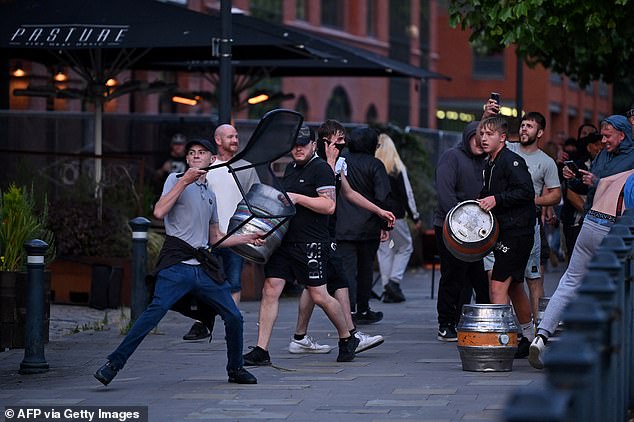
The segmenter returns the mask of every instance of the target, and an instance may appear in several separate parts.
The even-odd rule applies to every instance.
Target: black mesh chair
[[[218,168],[226,166],[233,177],[250,212],[250,216],[243,221],[237,226],[229,230],[227,234],[212,246],[213,249],[254,218],[279,219],[280,223],[265,234],[266,238],[295,214],[295,207],[273,172],[271,166],[272,162],[286,155],[292,150],[303,121],[303,115],[295,111],[283,109],[277,109],[269,112],[264,115],[243,150],[226,163],[208,166],[207,170]],[[270,174],[270,179],[275,188],[283,194],[288,205],[279,214],[270,214],[255,206],[249,201],[245,192],[238,179],[236,173],[256,166],[265,167]]]

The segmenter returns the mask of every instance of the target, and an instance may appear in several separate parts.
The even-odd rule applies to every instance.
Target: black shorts
[[[492,280],[500,281],[504,281],[510,276],[512,282],[523,282],[525,269],[534,243],[534,231],[532,234],[520,235],[501,236],[493,249],[495,261],[492,271]]]
[[[290,282],[294,281],[307,286],[318,286],[325,285],[327,280],[327,266],[331,250],[330,242],[316,242],[312,243],[283,243],[273,254],[264,267],[265,277],[280,278]]]
[[[328,261],[327,272],[327,286],[328,292],[332,295],[336,290],[349,287],[349,285],[344,267],[344,264],[342,259],[336,251],[336,243],[331,243],[331,254]]]

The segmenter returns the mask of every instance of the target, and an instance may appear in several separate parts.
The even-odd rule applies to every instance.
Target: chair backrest
[[[293,110],[281,109],[276,109],[265,114],[261,119],[245,147],[229,161],[222,165],[230,165],[241,159],[246,160],[254,166],[273,162],[289,153],[292,149],[303,122],[303,115]],[[210,168],[214,168],[213,164]]]

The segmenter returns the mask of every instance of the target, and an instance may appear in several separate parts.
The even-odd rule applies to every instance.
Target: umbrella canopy
[[[62,65],[70,67],[87,82],[84,98],[95,102],[95,133],[94,150],[97,157],[102,154],[101,123],[103,101],[117,96],[117,91],[128,93],[132,90],[130,85],[111,88],[106,87],[106,81],[126,69],[152,69],[151,64],[160,60],[189,61],[205,61],[219,57],[221,30],[220,17],[195,12],[185,8],[152,0],[5,0],[0,5],[0,52],[4,57],[29,60],[51,66]],[[280,34],[260,31],[235,24],[232,31],[232,54],[237,59],[287,59],[312,57],[312,53]],[[101,177],[101,162],[96,159],[95,178],[98,190]]]

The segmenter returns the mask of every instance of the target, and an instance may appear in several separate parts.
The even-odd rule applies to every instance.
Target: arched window
[[[297,101],[295,105],[295,110],[303,115],[305,119],[307,118],[309,107],[306,97],[303,94]]]
[[[326,112],[326,119],[334,119],[343,122],[351,122],[351,108],[348,96],[344,88],[338,85],[334,90],[328,102]]]
[[[370,105],[367,110],[365,116],[365,122],[369,124],[372,124],[377,123],[378,117],[378,112],[374,104],[370,104]]]

